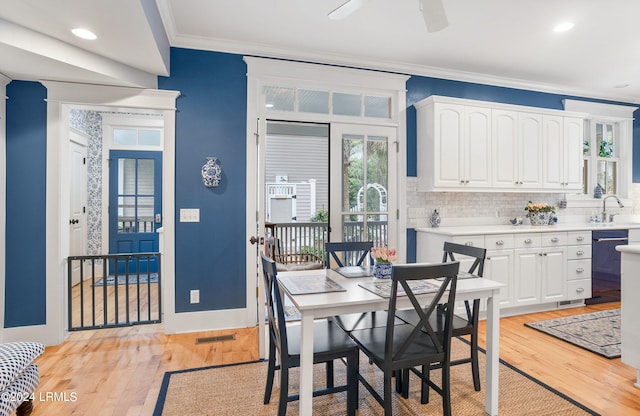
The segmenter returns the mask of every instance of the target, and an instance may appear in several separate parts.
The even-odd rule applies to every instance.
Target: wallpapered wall
[[[102,254],[102,163],[102,116],[100,112],[77,109],[70,110],[70,127],[82,132],[89,136],[87,151],[87,231],[88,255],[97,255]]]

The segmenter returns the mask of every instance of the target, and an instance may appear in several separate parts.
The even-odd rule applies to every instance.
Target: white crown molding
[[[147,89],[126,87],[84,84],[42,80],[41,82],[47,89],[47,101],[58,101],[68,103],[87,105],[103,105],[121,107],[168,110],[176,110],[176,105],[175,101],[180,94],[180,91]]]
[[[296,50],[284,48],[276,48],[266,44],[243,42],[221,39],[215,39],[177,34],[172,26],[170,38],[172,46],[190,49],[204,50],[291,60],[318,63],[330,65],[339,65],[362,69],[366,69],[429,77],[517,89],[538,91],[548,93],[622,102],[635,103],[640,102],[640,98],[631,95],[606,93],[581,87],[543,83],[526,80],[493,76],[484,74],[411,64],[400,62],[365,59],[335,54]]]

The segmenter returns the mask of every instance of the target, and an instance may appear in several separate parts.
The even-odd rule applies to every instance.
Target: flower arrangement
[[[528,212],[527,216],[530,216],[531,214],[542,213],[542,212],[547,213],[554,213],[556,212],[556,208],[555,206],[544,203],[532,203],[530,200],[527,205],[524,209],[524,210]]]
[[[372,258],[377,262],[375,263],[389,264],[397,260],[397,254],[395,249],[391,249],[384,247],[373,247],[370,253]]]

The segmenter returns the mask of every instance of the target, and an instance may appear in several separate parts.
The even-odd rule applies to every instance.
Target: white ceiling
[[[0,72],[12,79],[27,80],[43,79],[131,86],[156,87],[156,75],[166,75],[170,72],[168,46],[172,46],[329,63],[561,93],[636,103],[640,101],[640,0],[443,0],[449,23],[448,27],[437,33],[427,33],[419,7],[419,0],[366,0],[362,7],[344,20],[336,21],[327,18],[327,14],[346,0],[0,0]],[[99,36],[96,41],[81,40],[70,34],[70,29],[79,26],[89,28]],[[575,22],[574,30],[554,34],[553,27],[566,19]]]

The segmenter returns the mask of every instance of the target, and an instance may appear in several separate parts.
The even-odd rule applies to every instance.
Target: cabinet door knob
[[[555,243],[559,241],[560,240],[556,237],[555,237],[551,239],[551,242]]]
[[[528,238],[529,239],[525,239],[524,242],[526,244],[531,244],[532,240]]]
[[[580,250],[576,252],[576,255],[580,256],[584,255],[584,251]]]
[[[496,245],[504,245],[504,241],[502,240],[498,240],[497,242],[496,240]]]
[[[576,271],[577,273],[581,273],[585,271],[584,270],[583,268],[577,268]]]

